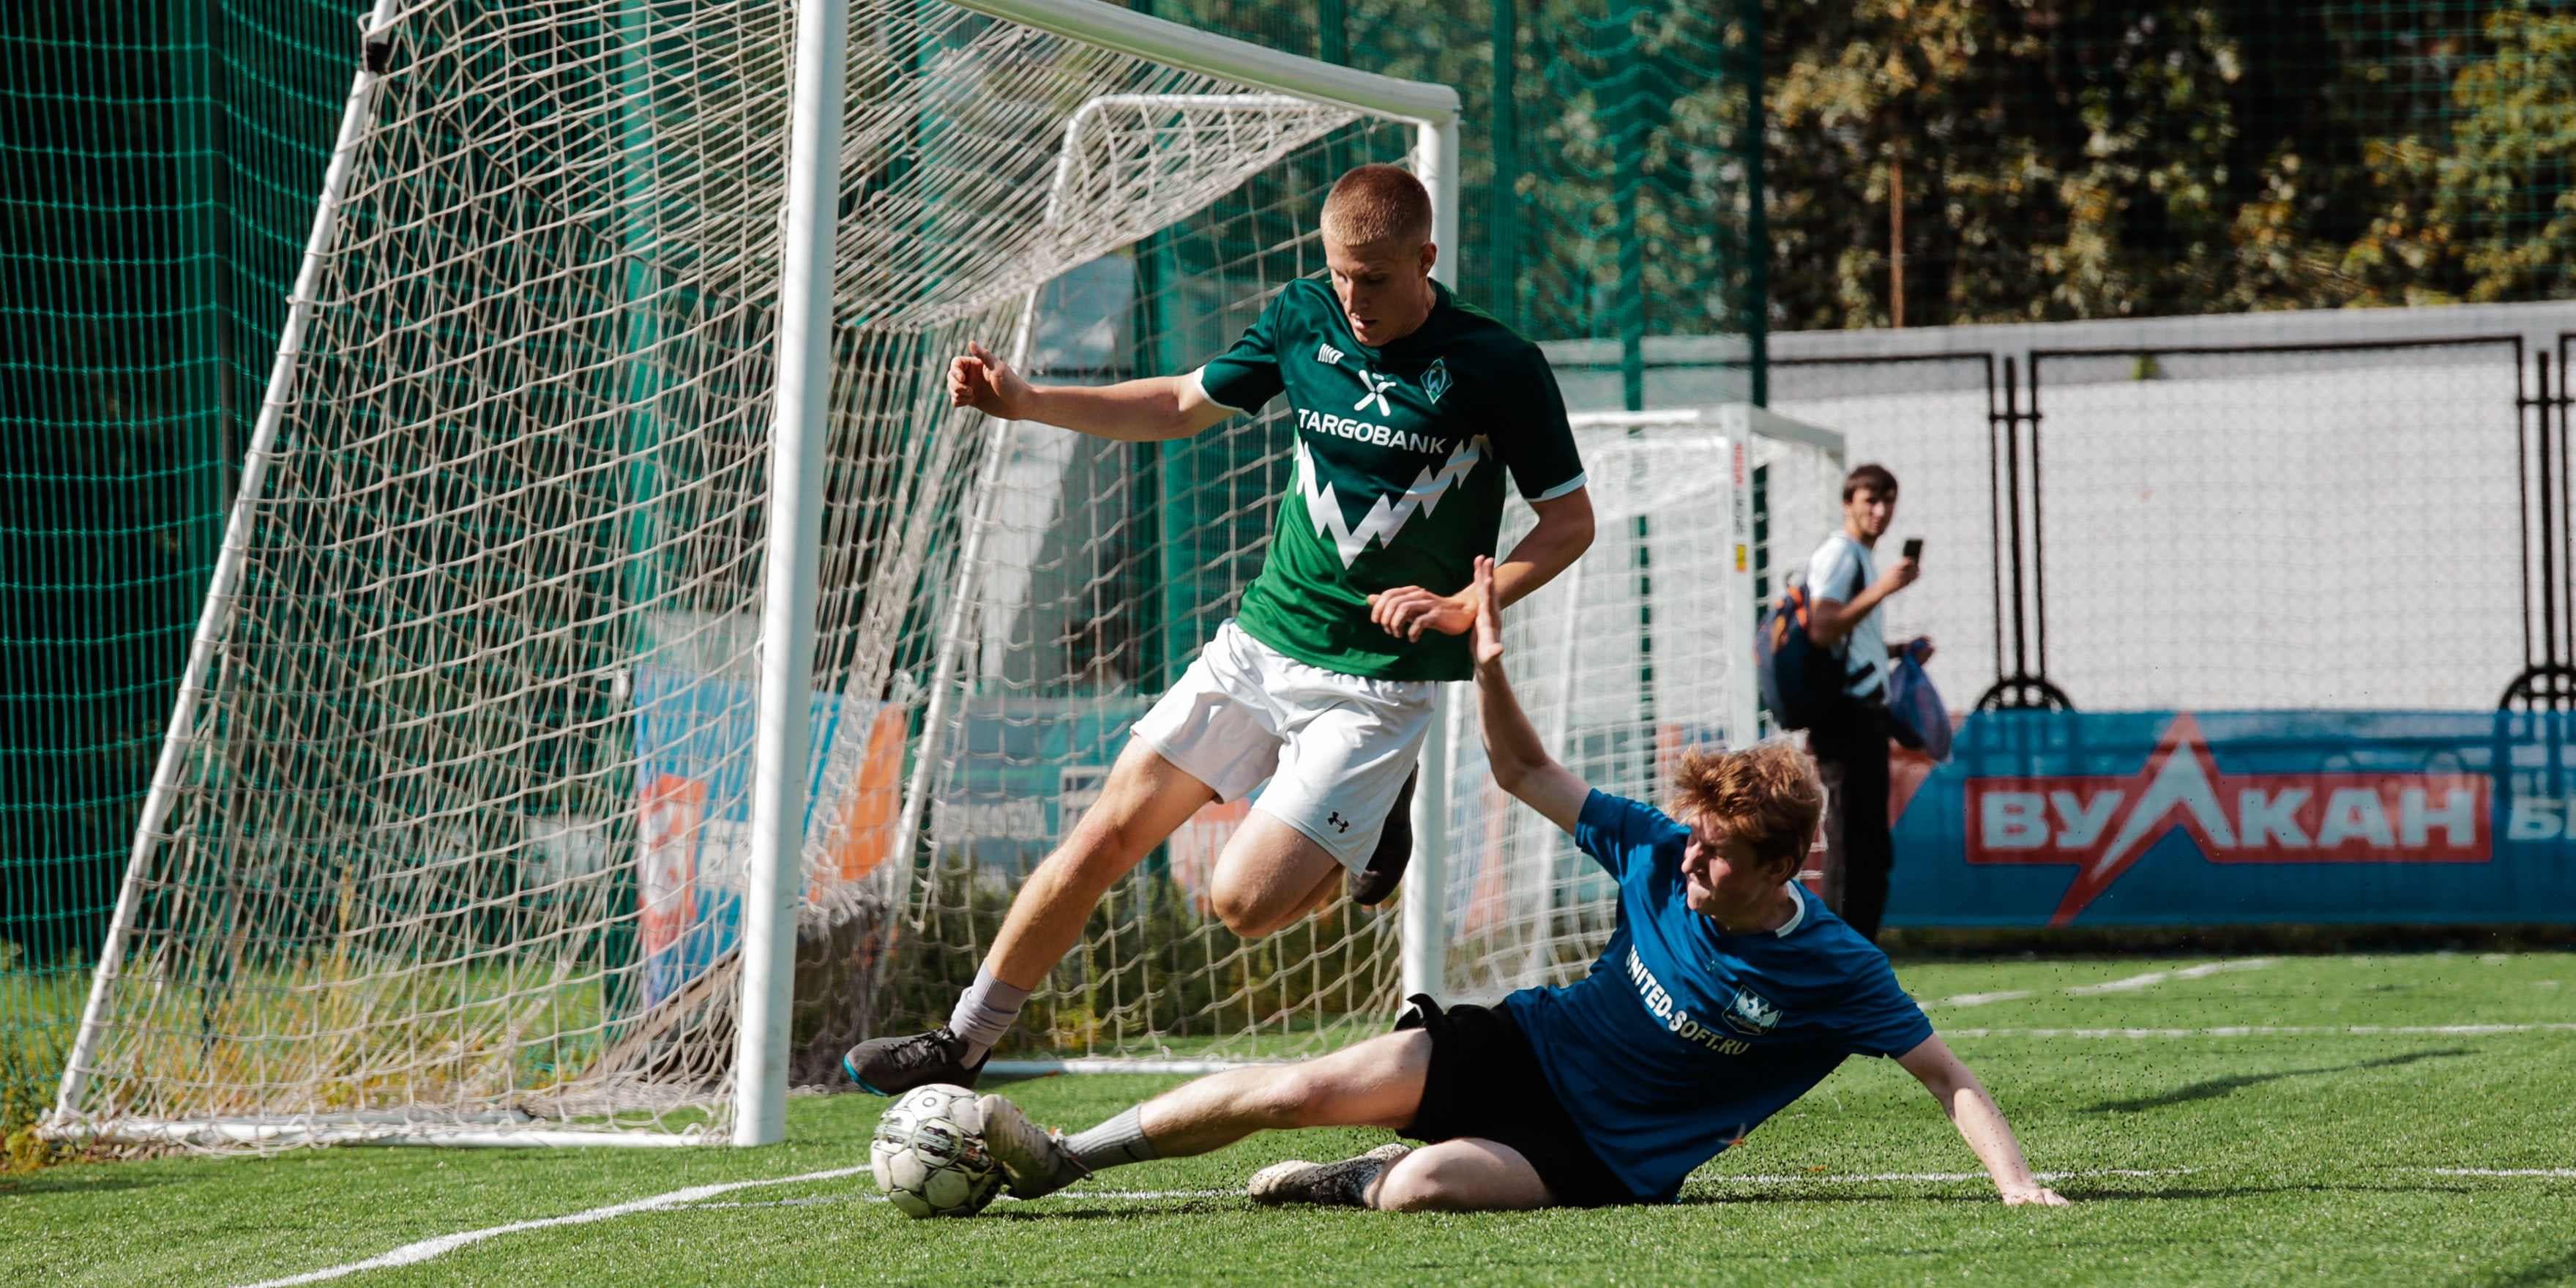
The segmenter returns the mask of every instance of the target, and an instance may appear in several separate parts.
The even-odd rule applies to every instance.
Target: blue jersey
[[[1593,791],[1579,814],[1576,843],[1618,879],[1620,903],[1615,931],[1587,978],[1567,987],[1522,989],[1502,1003],[1526,1036],[1553,1091],[1600,1159],[1638,1195],[1671,1200],[1687,1174],[1811,1088],[1851,1054],[1900,1056],[1932,1035],[1932,1025],[1897,982],[1885,955],[1793,882],[1798,911],[1778,930],[1732,936],[1687,906],[1680,866],[1689,830],[1649,805]]]

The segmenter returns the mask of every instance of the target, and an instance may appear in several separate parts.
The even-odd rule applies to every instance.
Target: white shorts
[[[1134,735],[1229,802],[1240,799],[1269,779],[1255,806],[1314,840],[1343,865],[1356,870],[1366,863],[1380,836],[1387,815],[1417,761],[1429,727],[1438,682],[1381,680],[1342,674],[1295,661],[1257,641],[1228,619],[1181,678],[1132,729]]]

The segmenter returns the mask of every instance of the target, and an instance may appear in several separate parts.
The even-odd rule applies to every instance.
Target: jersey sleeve
[[[1898,1058],[1933,1035],[1934,1028],[1917,1003],[1901,988],[1883,954],[1872,954],[1877,958],[1841,1009],[1840,1023],[1836,1027],[1841,1048],[1850,1054]]]
[[[1239,413],[1253,413],[1284,390],[1278,357],[1279,333],[1286,321],[1287,289],[1274,294],[1260,316],[1226,352],[1207,362],[1194,375],[1208,400]]]
[[[1861,590],[1862,570],[1857,546],[1846,539],[1830,539],[1814,553],[1807,570],[1807,586],[1810,594],[1816,598],[1846,603],[1857,597]]]
[[[1522,497],[1530,501],[1553,500],[1585,486],[1586,480],[1562,395],[1544,356],[1533,344],[1521,359],[1507,366],[1508,375],[1497,383],[1497,423],[1507,427],[1497,436],[1498,452]]]
[[[1670,840],[1679,826],[1650,805],[1606,793],[1596,788],[1590,792],[1579,815],[1574,835],[1577,847],[1600,863],[1613,877],[1621,877],[1634,859],[1647,853],[1660,841]]]

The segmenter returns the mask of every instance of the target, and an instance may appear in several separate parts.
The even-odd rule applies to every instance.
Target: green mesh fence
[[[1309,8],[1209,0],[1134,0],[1135,6],[1191,25],[1364,70],[1452,85],[1461,94],[1464,200],[1457,258],[1461,296],[1536,338],[1607,340],[1598,364],[1618,371],[1623,402],[1641,403],[1644,365],[1659,360],[1648,337],[1731,337],[1734,343],[1699,348],[1693,361],[1726,363],[1725,389],[1737,397],[1758,395],[1758,348],[1763,327],[1762,184],[1760,74],[1762,6],[1750,0],[1520,0],[1325,0]]]
[[[2234,0],[2230,3],[1983,3],[1976,0],[1773,0],[1766,35],[1773,325],[1784,330],[2564,298],[2576,289],[2576,11],[2555,0]]]
[[[14,1128],[50,1098],[161,740],[218,541],[235,459],[256,405],[345,87],[356,5],[264,0],[254,4],[12,5],[0,10],[0,1132]]]

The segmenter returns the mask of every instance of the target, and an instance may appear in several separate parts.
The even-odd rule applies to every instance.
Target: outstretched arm
[[[1977,1077],[1935,1033],[1899,1058],[1900,1065],[1925,1085],[1989,1173],[2007,1205],[2067,1206],[2069,1201],[2041,1184],[2031,1171],[2016,1138],[1999,1108]]]
[[[1812,605],[1807,628],[1810,639],[1820,647],[1831,647],[1839,643],[1869,613],[1888,597],[1909,586],[1919,577],[1919,566],[1915,560],[1900,557],[1893,566],[1874,583],[1859,590],[1849,602],[1819,597]]]
[[[1470,592],[1477,597],[1473,651],[1484,741],[1496,784],[1572,834],[1591,790],[1585,781],[1551,757],[1513,693],[1502,665],[1503,648],[1493,559],[1479,555]]]
[[[1233,413],[1208,398],[1198,382],[1189,376],[1148,377],[1106,386],[1035,386],[979,344],[970,344],[968,353],[953,360],[947,379],[953,407],[973,407],[999,419],[1035,421],[1117,441],[1161,441],[1194,435]]]
[[[1530,503],[1538,521],[1495,569],[1491,583],[1500,606],[1508,607],[1552,580],[1586,550],[1594,537],[1593,513],[1586,490],[1579,488],[1562,496]],[[1454,635],[1470,630],[1475,620],[1480,592],[1472,585],[1447,596],[1418,586],[1399,587],[1370,597],[1371,619],[1392,634],[1417,641],[1426,629]]]

